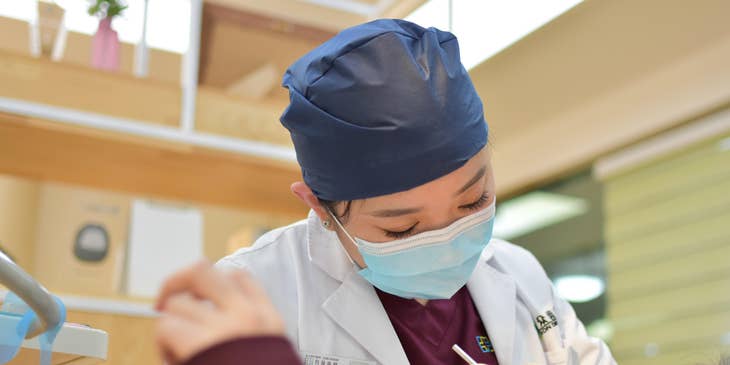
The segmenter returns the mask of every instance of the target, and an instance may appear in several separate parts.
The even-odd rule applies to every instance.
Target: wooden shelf
[[[0,96],[13,99],[93,113],[160,126],[179,127],[182,95],[179,84],[138,78],[120,73],[105,72],[78,65],[27,56],[0,50]],[[292,146],[288,133],[277,120],[286,105],[265,100],[254,100],[227,94],[221,90],[208,87],[199,87],[196,105],[195,126],[197,131],[262,142],[288,147]]]
[[[133,193],[148,196],[227,206],[273,213],[303,216],[306,212],[304,205],[293,197],[289,189],[291,183],[301,179],[299,167],[294,163],[264,160],[233,153],[183,144],[129,136],[4,113],[0,113],[0,172],[34,179],[55,181]]]

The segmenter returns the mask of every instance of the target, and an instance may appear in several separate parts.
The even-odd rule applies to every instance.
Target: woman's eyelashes
[[[473,210],[478,210],[484,206],[489,200],[489,194],[485,192],[485,193],[482,194],[478,200],[472,203],[460,206],[459,208],[461,209],[475,211]]]
[[[489,200],[489,194],[485,192],[475,202],[460,206],[459,205],[459,209],[471,211],[475,211],[481,209]],[[414,230],[418,223],[415,223],[407,229],[401,231],[383,230],[385,235],[390,238],[398,239],[406,237],[412,234]]]
[[[397,239],[405,237],[411,234],[416,226],[418,224],[416,223],[407,229],[402,231],[396,231],[384,230],[385,235],[391,238]]]

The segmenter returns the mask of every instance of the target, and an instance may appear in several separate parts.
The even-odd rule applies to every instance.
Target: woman
[[[256,346],[266,346],[279,355],[296,351],[306,364],[464,364],[451,349],[456,344],[481,364],[615,364],[605,343],[589,337],[569,304],[555,294],[550,281],[532,254],[507,242],[491,238],[495,202],[494,175],[488,143],[488,133],[481,102],[460,60],[457,40],[452,34],[400,20],[379,20],[345,30],[294,63],[285,74],[283,85],[289,89],[291,102],[280,121],[290,131],[305,181],[292,184],[292,192],[311,208],[308,219],[265,234],[255,244],[219,261],[218,268],[247,270],[261,283],[284,322],[260,332],[264,334],[285,333],[292,346],[278,338],[248,337],[227,343],[235,350],[214,347],[205,354],[239,351],[240,360],[256,355]],[[218,290],[210,288],[194,296],[210,299],[217,309],[224,305]],[[257,298],[254,304],[225,306],[231,315],[255,308],[269,308]],[[178,309],[169,312],[172,320],[195,316],[195,310]],[[271,311],[252,315],[264,323],[278,323]],[[161,300],[162,306],[172,298],[181,290],[166,289]],[[240,337],[241,333],[233,331],[217,340]],[[200,305],[191,295],[179,301]]]

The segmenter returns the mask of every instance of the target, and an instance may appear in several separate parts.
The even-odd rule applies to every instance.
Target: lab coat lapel
[[[342,282],[348,274],[354,271],[354,266],[348,257],[335,232],[322,227],[320,220],[314,212],[310,210],[307,222],[307,247],[310,261],[334,279],[340,282]]]
[[[351,271],[345,278],[342,284],[323,304],[323,309],[329,316],[382,364],[393,365],[409,365],[407,358],[393,327],[373,287],[355,271]]]
[[[359,275],[347,256],[335,233],[322,227],[321,222],[314,212],[310,211],[308,222],[308,251],[311,262],[321,269],[331,277],[341,283],[339,287],[329,295],[322,305],[322,309],[327,315],[382,364],[391,365],[408,365],[408,360],[392,325],[372,285]]]
[[[517,298],[516,284],[513,279],[490,266],[488,262],[491,255],[486,249],[484,254],[467,284],[468,289],[490,338],[500,365],[515,365],[515,334],[517,322],[516,312]]]

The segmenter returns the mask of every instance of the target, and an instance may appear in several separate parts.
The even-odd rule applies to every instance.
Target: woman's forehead
[[[360,211],[365,212],[397,206],[411,206],[415,207],[435,198],[446,197],[451,197],[459,192],[460,189],[470,182],[474,177],[479,175],[483,171],[485,175],[490,174],[489,153],[486,148],[468,161],[465,165],[442,177],[406,191],[366,199],[357,201],[355,203]]]

